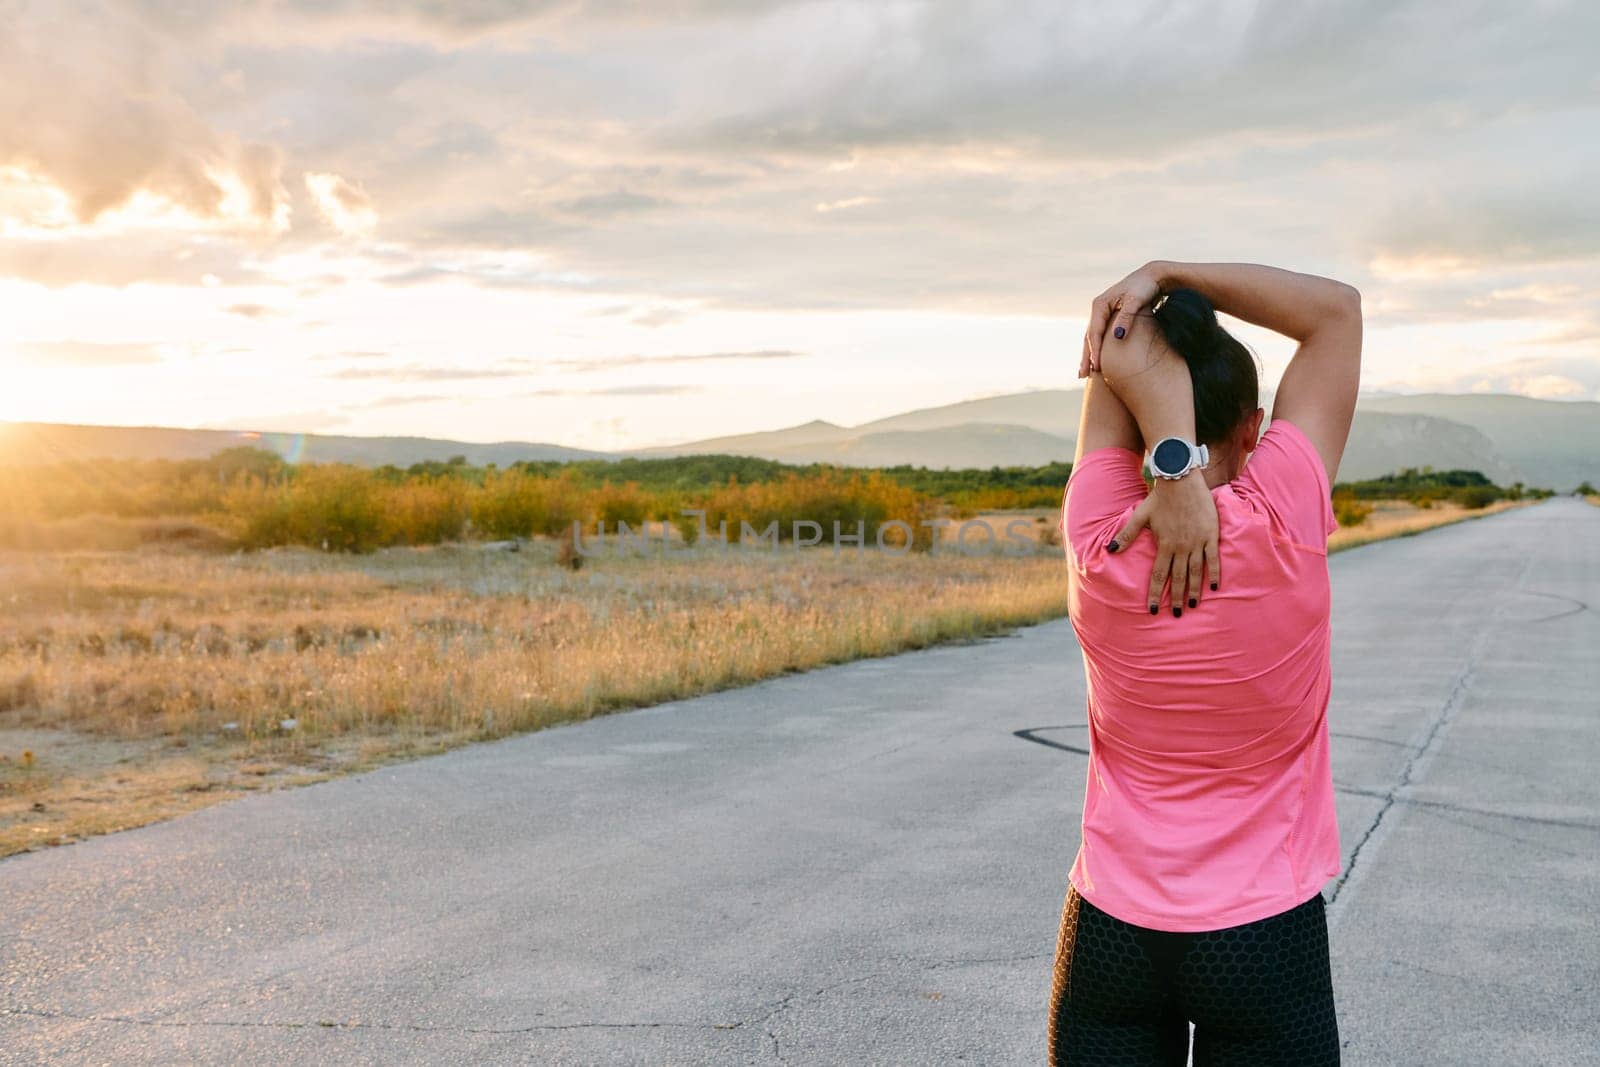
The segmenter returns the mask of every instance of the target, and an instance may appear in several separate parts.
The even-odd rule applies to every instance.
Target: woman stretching
[[[1359,292],[1340,282],[1262,266],[1152,262],[1095,300],[1078,376],[1087,378],[1077,449],[1062,506],[1070,617],[1084,655],[1090,753],[1080,847],[1071,869],[1056,953],[1048,1032],[1051,1065],[1184,1065],[1193,1025],[1193,1064],[1315,1067],[1340,1060],[1322,886],[1341,869],[1326,717],[1331,685],[1330,596],[1325,540],[1336,527],[1329,490],[1350,430],[1359,382],[1362,327]],[[1291,337],[1300,345],[1283,376],[1265,435],[1254,357],[1216,321],[1216,309]],[[1148,492],[1140,471],[1148,450],[1153,482]]]

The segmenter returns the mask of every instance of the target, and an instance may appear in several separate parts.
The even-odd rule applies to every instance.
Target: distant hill
[[[821,420],[813,421],[778,431],[768,431],[704,439],[677,446],[662,446],[633,451],[626,454],[642,458],[698,454],[756,455],[758,451],[770,447],[774,434],[781,434],[783,447],[797,447],[849,440],[859,435],[860,430],[852,430]]]
[[[635,454],[673,455],[724,452],[792,462],[824,462],[876,466],[908,464],[932,467],[975,467],[1029,465],[1073,459],[1083,390],[1043,390],[981,399],[908,412],[849,428],[814,422],[786,429],[682,444]],[[1404,397],[1372,397],[1382,408],[1373,407],[1362,397],[1338,476],[1346,481],[1376,477],[1406,466],[1476,469],[1501,485],[1517,481],[1566,489],[1595,474],[1567,478],[1583,463],[1551,463],[1553,456],[1534,449],[1521,450],[1515,463],[1501,450],[1491,434],[1474,425],[1431,414],[1405,412]],[[1567,407],[1557,402],[1529,400],[1529,405]],[[1270,415],[1274,394],[1267,393],[1261,400]],[[1529,411],[1522,418],[1536,426],[1539,416]]]
[[[1600,485],[1600,403],[1576,401],[1547,401],[1506,394],[1423,394],[1377,397],[1362,402],[1360,409],[1377,412],[1410,412],[1442,418],[1478,429],[1492,444],[1495,453],[1512,468],[1525,472],[1527,484],[1569,490],[1585,480]]]
[[[908,464],[942,469],[1032,466],[1073,459],[1083,393],[1081,389],[1031,391],[914,410],[851,427],[815,420],[783,429],[700,440],[624,453],[589,451],[545,443],[507,442],[484,444],[406,437],[356,437],[198,430],[80,426],[34,423],[0,424],[0,462],[35,463],[67,458],[200,458],[239,444],[267,448],[292,460],[404,465],[462,455],[472,464],[505,466],[520,460],[562,460],[714,454],[742,455],[795,463],[821,462],[868,467]],[[1345,481],[1373,478],[1408,467],[1477,469],[1502,486],[1515,482],[1567,491],[1583,481],[1600,482],[1600,403],[1539,400],[1501,394],[1363,394],[1338,476]],[[1261,405],[1271,412],[1273,395],[1265,394]]]
[[[1337,480],[1352,481],[1378,477],[1405,468],[1430,466],[1438,470],[1463,469],[1479,471],[1496,484],[1508,486],[1516,481],[1553,488],[1553,483],[1528,476],[1522,468],[1509,463],[1498,453],[1492,440],[1474,427],[1427,415],[1370,412],[1358,407],[1337,475]]]
[[[1004,466],[1037,466],[1073,459],[1074,441],[1027,427],[1001,424],[969,423],[963,425],[917,431],[886,430],[809,443],[785,443],[766,450],[764,457],[795,463],[821,462],[860,467],[885,467],[906,464],[946,469]]]
[[[922,431],[976,423],[1024,426],[1076,442],[1083,393],[1082,389],[1042,390],[972,400],[909,412],[873,421],[856,428],[856,432],[871,433],[887,431]]]
[[[484,444],[414,437],[365,437],[216,430],[93,426],[41,423],[0,423],[0,463],[30,465],[80,459],[127,458],[199,459],[232,447],[249,446],[270,450],[294,461],[341,462],[364,466],[392,465],[403,467],[430,460],[444,461],[461,454],[469,464],[506,466],[519,460],[564,460],[611,458],[609,454],[540,443],[507,442]]]

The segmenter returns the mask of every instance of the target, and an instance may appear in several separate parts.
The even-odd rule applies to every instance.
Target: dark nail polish
[[[1150,613],[1153,615],[1157,614],[1159,609],[1157,604],[1150,604]]]
[[[1174,605],[1173,614],[1174,618],[1181,617],[1182,608]]]
[[[1115,553],[1119,549],[1119,542],[1114,539],[1109,542],[1108,551]]]
[[[1218,584],[1214,582],[1210,584],[1210,589],[1215,592],[1218,588]]]
[[[1121,326],[1117,326],[1114,331],[1115,338],[1120,339],[1124,338],[1126,332],[1125,328]]]
[[[1188,606],[1191,608],[1197,608],[1197,598],[1191,597],[1188,601]]]

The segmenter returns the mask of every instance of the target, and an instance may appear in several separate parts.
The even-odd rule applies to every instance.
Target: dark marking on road
[[[1587,610],[1591,610],[1591,606],[1581,600],[1565,595],[1525,589],[1521,591],[1528,595],[1545,597],[1562,601],[1576,606],[1568,610],[1533,620],[1531,622],[1540,623],[1566,617]]]
[[[1600,833],[1600,825],[1582,821],[1498,811],[1485,808],[1414,797],[1393,797],[1393,803],[1425,809],[1467,815],[1474,815],[1514,822],[1588,831]],[[1390,793],[1353,786],[1335,780],[1336,792],[1383,800],[1391,800]]]
[[[1368,735],[1329,730],[1330,737],[1364,741],[1396,747],[1410,751],[1415,750],[1415,746],[1407,742],[1402,742]]]
[[[1065,725],[1030,728],[1012,731],[1016,737],[1052,748],[1086,756],[1090,755],[1088,749],[1069,745],[1036,735],[1042,732],[1054,730],[1086,730],[1086,724]]]

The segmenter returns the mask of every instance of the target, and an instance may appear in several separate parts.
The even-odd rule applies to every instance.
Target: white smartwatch
[[[1201,444],[1197,445],[1178,436],[1169,436],[1158,441],[1148,454],[1147,458],[1153,476],[1173,480],[1181,479],[1191,470],[1205,467],[1209,461],[1207,445]]]

